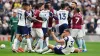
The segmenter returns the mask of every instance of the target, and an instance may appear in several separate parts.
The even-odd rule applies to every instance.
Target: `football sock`
[[[14,40],[13,49],[16,50],[17,50],[19,45],[18,45],[20,41],[16,38]]]
[[[82,45],[84,50],[87,50],[86,47],[85,41],[86,40],[82,39]]]
[[[32,50],[31,40],[28,38],[27,39],[27,45],[30,51],[31,50]]]
[[[48,46],[44,48],[42,52],[44,52],[48,50],[49,49]]]
[[[43,39],[39,39],[39,44],[41,50],[43,47]]]
[[[44,54],[49,53],[53,51],[50,49],[48,51],[41,53]]]
[[[46,43],[47,47],[49,44],[49,37],[46,37],[46,41],[45,39]]]
[[[20,47],[24,48],[26,44],[27,43],[26,38],[23,38],[21,43],[20,46]]]
[[[77,48],[82,49],[82,39],[80,38],[78,38],[79,47]]]
[[[36,51],[39,47],[39,43],[38,42],[34,49]]]

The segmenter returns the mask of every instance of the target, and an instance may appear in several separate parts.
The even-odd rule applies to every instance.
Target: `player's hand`
[[[54,34],[53,30],[51,33],[52,34]]]
[[[65,33],[62,33],[61,36],[62,39],[65,35]]]

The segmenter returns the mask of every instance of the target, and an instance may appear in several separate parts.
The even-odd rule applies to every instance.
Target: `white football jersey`
[[[26,26],[25,14],[25,10],[21,9],[18,9],[18,15],[17,15],[19,20],[18,25],[21,26]]]
[[[74,52],[74,39],[70,36],[64,38],[65,42],[65,46],[62,50],[62,52],[66,55],[70,54],[70,52]]]
[[[68,15],[69,11],[63,10],[59,10],[58,12],[57,10],[57,14],[59,21],[59,25],[66,24],[68,24],[68,20],[66,19],[68,19]]]
[[[27,20],[26,25],[29,27],[31,27],[31,22],[32,21],[28,20],[28,17]],[[32,17],[32,11],[26,13],[29,15],[26,15]]]
[[[39,15],[39,17],[41,17],[42,18],[44,22],[42,23],[42,27],[45,28],[49,27],[48,26],[47,21],[48,23],[49,16],[49,12],[51,11],[47,10],[42,10]]]

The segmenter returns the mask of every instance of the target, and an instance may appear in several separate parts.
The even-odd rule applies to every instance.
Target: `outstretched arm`
[[[64,39],[60,39],[60,40],[55,36],[54,32],[51,32],[51,34],[53,38],[56,42],[60,43],[64,42]]]

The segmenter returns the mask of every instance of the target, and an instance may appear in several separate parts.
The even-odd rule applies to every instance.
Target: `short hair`
[[[69,4],[67,3],[64,4],[67,6],[69,6]]]
[[[74,3],[77,5],[77,3],[75,2],[71,2]]]
[[[44,7],[45,9],[49,9],[49,5],[47,4],[45,4]]]
[[[38,3],[40,4],[36,4],[35,9],[39,9],[43,4],[44,3]]]
[[[80,9],[79,8],[75,8],[75,11],[79,13],[80,11]]]
[[[50,3],[51,5],[51,2],[49,1],[44,4],[49,4]]]
[[[61,4],[61,9],[63,9],[67,6],[65,4]]]
[[[70,33],[70,30],[67,29],[63,30]]]
[[[30,6],[30,4],[28,3],[23,3],[22,6]]]

